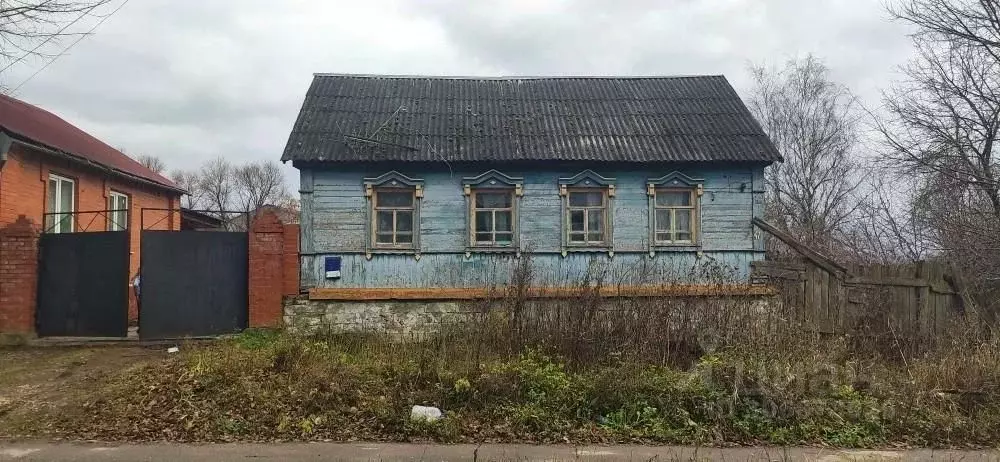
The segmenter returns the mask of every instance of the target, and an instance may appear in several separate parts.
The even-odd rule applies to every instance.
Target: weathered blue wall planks
[[[763,258],[763,244],[755,236],[751,219],[763,209],[762,164],[724,166],[680,167],[667,164],[640,168],[633,166],[591,167],[597,174],[615,178],[616,193],[613,204],[613,257],[604,252],[560,254],[561,212],[558,178],[572,176],[588,167],[567,167],[557,171],[485,165],[472,168],[397,168],[402,174],[425,180],[420,215],[420,260],[411,255],[373,255],[371,261],[365,258],[368,218],[362,178],[383,174],[391,168],[339,166],[335,169],[302,169],[302,282],[304,287],[478,287],[504,283],[515,260],[513,256],[478,253],[466,257],[467,207],[461,181],[463,177],[476,176],[492,168],[524,180],[519,216],[521,248],[532,252],[535,284],[560,285],[577,283],[587,272],[602,271],[623,283],[656,283],[665,279],[694,281],[705,278],[693,274],[709,267],[726,274],[727,278],[745,279],[751,261]],[[650,256],[647,181],[675,170],[704,180],[704,193],[701,198],[699,247],[680,249],[655,249],[656,255]],[[342,278],[333,280],[323,278],[323,256],[343,256]]]

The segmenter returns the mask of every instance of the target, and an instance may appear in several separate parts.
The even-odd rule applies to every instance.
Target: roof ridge
[[[314,73],[313,77],[341,77],[364,78],[409,79],[463,80],[553,80],[576,79],[611,80],[655,80],[709,78],[725,78],[722,74],[661,75],[551,75],[547,76],[531,75],[517,76],[519,75],[503,76],[446,75],[397,74],[336,73],[335,73]]]

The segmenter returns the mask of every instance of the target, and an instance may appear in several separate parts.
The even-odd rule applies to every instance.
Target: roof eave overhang
[[[21,136],[15,133],[9,133],[5,131],[3,133],[13,138],[13,142],[38,151],[68,160],[75,163],[99,169],[119,177],[150,186],[176,193],[177,195],[190,194],[186,190],[173,186],[163,184],[92,160],[87,158],[54,148],[37,142],[26,137]]]

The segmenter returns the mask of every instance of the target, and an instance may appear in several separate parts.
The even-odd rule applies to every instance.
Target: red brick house
[[[14,222],[22,214],[38,225],[42,232],[77,232],[129,230],[131,241],[131,273],[138,272],[139,256],[140,209],[145,208],[178,209],[180,197],[184,192],[171,181],[145,167],[130,157],[44,109],[4,95],[0,95],[0,228]],[[160,211],[147,213],[144,225],[146,229],[180,230],[180,212]],[[134,300],[129,311],[130,320],[136,318]],[[118,212],[103,212],[108,210],[122,210]]]

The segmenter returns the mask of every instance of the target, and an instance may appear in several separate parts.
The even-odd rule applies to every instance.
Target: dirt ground
[[[101,378],[113,372],[163,358],[169,354],[162,347],[147,348],[136,346],[62,347],[0,349],[0,437],[16,437],[29,427],[44,433],[44,417],[72,400],[78,399],[92,391]]]

